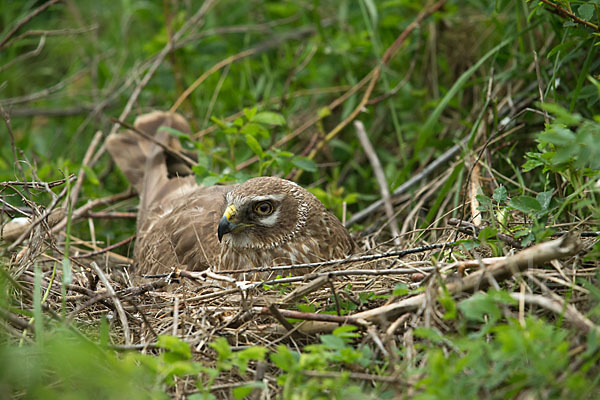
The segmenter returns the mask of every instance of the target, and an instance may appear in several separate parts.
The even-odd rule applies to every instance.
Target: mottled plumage
[[[328,211],[316,197],[295,183],[277,177],[262,177],[250,179],[243,184],[205,187],[197,185],[193,176],[179,176],[187,170],[174,159],[166,156],[162,148],[137,134],[127,131],[108,137],[107,147],[117,164],[140,194],[137,237],[135,249],[136,275],[165,272],[174,267],[191,270],[201,270],[211,267],[217,270],[238,270],[257,267],[315,262],[347,256],[353,252],[354,244],[347,231],[336,217]],[[189,133],[188,123],[179,115],[159,112],[139,116],[135,124],[137,129],[174,148],[179,144],[159,126],[168,126]],[[260,274],[259,277],[266,278],[268,274]]]

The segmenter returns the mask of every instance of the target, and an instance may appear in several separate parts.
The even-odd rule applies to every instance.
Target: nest
[[[586,333],[599,328],[581,313],[588,305],[587,290],[574,283],[579,278],[592,279],[598,266],[583,262],[579,255],[595,240],[568,235],[525,249],[510,247],[519,244],[513,238],[498,236],[503,241],[507,257],[487,257],[491,247],[482,246],[475,250],[467,250],[455,239],[466,239],[480,228],[455,220],[439,236],[438,243],[400,251],[393,245],[375,246],[369,236],[359,238],[365,253],[347,259],[309,265],[312,272],[303,276],[287,276],[293,268],[306,268],[307,265],[270,268],[273,278],[263,282],[236,281],[225,274],[212,271],[193,272],[174,269],[170,274],[147,277],[142,285],[134,286],[126,271],[131,260],[112,252],[114,245],[99,251],[86,242],[70,242],[69,256],[65,258],[65,243],[57,241],[48,218],[51,213],[38,212],[40,224],[23,224],[19,253],[13,256],[7,269],[14,278],[22,310],[32,310],[36,265],[40,268],[42,292],[48,296],[43,304],[45,313],[51,318],[66,310],[66,321],[94,337],[103,317],[110,322],[110,346],[119,351],[158,352],[158,335],[175,335],[190,344],[195,359],[207,365],[215,365],[217,353],[208,345],[218,338],[225,338],[234,351],[258,345],[274,351],[281,344],[300,350],[309,344],[318,343],[320,335],[330,333],[339,326],[354,325],[359,333],[357,344],[370,346],[383,357],[389,357],[402,346],[411,354],[417,353],[411,331],[418,327],[434,327],[448,333],[454,329],[453,322],[444,319],[445,310],[436,299],[449,294],[461,299],[487,287],[504,287],[522,306],[512,316],[522,319],[525,313],[545,314],[551,317],[564,313],[566,321]],[[265,382],[271,394],[280,390],[276,383],[278,370],[268,363],[256,363],[244,374],[235,371],[220,375],[210,389],[218,397],[229,398],[231,389],[253,380]],[[351,378],[396,386],[406,382],[395,371],[389,376],[374,375],[360,369],[351,373]],[[4,314],[4,323],[17,337],[32,335],[32,327],[29,322],[16,314]],[[173,391],[177,396],[196,392],[196,376],[178,380]],[[63,262],[70,259],[71,282],[63,287]],[[339,372],[312,371],[317,375],[335,377]],[[560,295],[570,290],[574,291],[568,304]]]

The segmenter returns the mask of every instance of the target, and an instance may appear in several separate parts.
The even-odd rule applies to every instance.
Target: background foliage
[[[155,109],[170,109],[189,86],[200,83],[177,109],[192,123],[194,134],[180,138],[184,146],[199,156],[194,171],[202,184],[237,181],[261,174],[293,178],[312,191],[341,218],[346,205],[349,218],[379,198],[379,185],[351,122],[337,129],[361,103],[368,86],[363,79],[381,64],[381,74],[366,105],[358,110],[378,157],[391,192],[419,172],[454,144],[461,143],[460,160],[438,169],[427,191],[414,187],[396,202],[404,243],[433,242],[447,217],[461,217],[475,159],[484,165],[485,182],[478,193],[479,209],[490,228],[472,244],[487,243],[497,256],[505,251],[490,237],[506,232],[525,245],[544,240],[556,232],[574,229],[598,231],[598,190],[600,142],[598,27],[600,22],[599,1],[449,1],[408,35],[395,55],[383,66],[380,61],[400,34],[432,3],[401,0],[177,1],[58,1],[11,34],[12,28],[44,2],[2,0],[0,8],[0,70],[0,104],[11,122],[0,127],[0,181],[30,180],[53,181],[78,170],[95,132],[115,130],[114,117],[132,123],[136,115]],[[530,315],[520,322],[502,311],[515,304],[500,291],[450,303],[446,330],[426,326],[416,330],[419,354],[410,356],[403,349],[385,359],[361,344],[357,333],[342,330],[320,337],[317,343],[297,351],[284,347],[233,352],[224,340],[211,345],[219,363],[210,367],[194,360],[187,345],[174,338],[163,338],[161,355],[116,354],[108,348],[106,327],[86,327],[86,335],[56,319],[49,321],[38,308],[22,316],[36,320],[36,336],[17,339],[6,328],[0,354],[0,393],[21,398],[164,397],[177,376],[199,375],[197,398],[210,398],[210,386],[217,375],[234,369],[244,376],[248,363],[268,360],[282,371],[278,381],[283,399],[351,396],[441,398],[594,398],[598,396],[598,337],[579,333],[557,320]],[[87,171],[78,204],[127,190],[128,184],[106,154],[97,150]],[[96,236],[109,244],[127,237],[136,231],[132,220],[97,221]],[[372,240],[380,244],[391,237],[381,215],[373,215],[353,225],[355,234],[379,232]],[[593,274],[583,282],[590,295],[584,309],[597,321],[598,282]],[[5,273],[1,309],[16,312],[14,287]],[[355,369],[399,380],[394,384],[350,378]],[[32,191],[30,201],[48,205],[48,193]],[[71,227],[76,237],[90,237],[85,222]],[[18,197],[3,189],[3,201],[22,207]],[[307,375],[306,371],[346,371],[340,375]],[[584,260],[597,267],[598,246]],[[253,391],[251,384],[236,389],[239,398]],[[12,139],[19,152],[20,168],[14,162]],[[161,51],[172,42],[176,48],[161,59]],[[129,200],[119,206],[133,210],[135,201]],[[201,19],[193,17],[205,6]]]

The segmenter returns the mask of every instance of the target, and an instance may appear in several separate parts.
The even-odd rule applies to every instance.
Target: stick
[[[479,202],[477,198],[478,191],[481,186],[480,182],[481,172],[481,168],[478,159],[472,158],[473,165],[472,168],[471,178],[469,182],[469,193],[468,193],[471,212],[471,216],[474,226],[480,226],[482,222],[482,218],[481,213],[478,209],[479,207]]]
[[[278,312],[284,317],[288,318],[292,318],[311,321],[317,321],[332,322],[344,324],[354,324],[360,326],[364,326],[364,324],[356,318],[347,316],[340,316],[327,314],[309,313],[297,311],[279,309]],[[260,314],[273,315],[268,307],[262,307],[260,310]]]
[[[34,10],[29,14],[19,21],[11,30],[0,42],[0,49],[2,49],[8,41],[19,29],[48,8],[61,0],[50,0]]]
[[[394,240],[394,244],[399,247],[401,245],[400,234],[398,227],[388,186],[388,184],[379,159],[368,137],[363,124],[359,119],[354,122],[356,133],[374,172],[377,181],[379,186],[382,199],[384,203],[384,208],[390,225],[390,229]]]
[[[314,268],[324,266],[340,265],[349,263],[360,262],[368,262],[388,258],[397,257],[399,258],[411,254],[419,253],[431,250],[438,249],[450,246],[456,246],[457,242],[446,242],[409,249],[394,251],[373,255],[355,256],[342,259],[337,259],[320,262],[278,266],[253,268],[237,270],[222,270],[218,272],[221,274],[235,274],[251,272],[265,272],[285,270],[290,270],[304,268]],[[161,275],[156,275],[156,277],[163,276]]]
[[[565,303],[562,298],[548,298],[541,295],[528,294],[524,293],[510,293],[510,295],[513,299],[527,303],[536,305],[546,309],[558,315],[563,316],[576,327],[583,330],[587,334],[592,331],[600,335],[600,328],[589,319],[579,312],[573,305]]]
[[[574,14],[554,3],[548,0],[541,0],[542,2],[555,9],[558,14],[571,18],[575,22],[585,26],[592,29],[597,32],[600,32],[600,30],[598,26],[590,22],[584,20],[578,17]]]
[[[397,53],[408,36],[422,23],[424,19],[441,9],[447,0],[440,0],[426,10],[419,14],[415,20],[410,24],[406,28],[386,50],[381,60],[381,63],[374,68],[369,74],[370,78],[368,81],[369,83],[361,100],[348,117],[334,127],[317,145],[307,157],[313,159],[319,151],[352,121],[354,120],[367,104],[370,99],[371,94],[380,75],[383,66],[387,64]],[[298,170],[293,179],[298,181],[304,170]]]
[[[471,235],[475,237],[479,234],[484,227],[475,225],[471,223],[454,218],[450,218],[448,221],[449,225],[457,226],[459,231]],[[522,246],[520,242],[509,235],[502,233],[498,233],[494,236],[498,239],[508,244],[512,247],[520,249]],[[562,236],[567,233],[563,233]]]
[[[298,38],[314,32],[314,28],[309,28],[307,29],[302,29],[265,42],[249,49],[245,50],[221,60],[206,71],[191,84],[179,97],[169,111],[174,113],[179,107],[189,96],[200,85],[211,75],[222,68],[242,59],[264,51],[288,40]]]
[[[422,272],[430,272],[434,270],[434,267],[421,267],[419,268],[400,268],[394,269],[370,270],[346,270],[317,273],[300,276],[276,279],[247,284],[243,282],[237,282],[237,284],[241,289],[246,290],[258,287],[262,285],[272,285],[282,283],[287,283],[302,282],[312,278],[342,276],[351,276],[355,275],[362,276],[400,275],[404,275]]]
[[[65,178],[54,181],[48,182],[34,181],[30,182],[14,181],[10,181],[0,182],[0,187],[19,186],[25,187],[31,189],[36,189],[43,190],[64,184],[66,182],[66,178]],[[76,176],[72,174],[67,178],[71,180]]]
[[[98,276],[105,286],[107,291],[110,295],[113,300],[116,309],[123,328],[125,339],[125,345],[131,345],[131,335],[128,324],[127,317],[120,301],[108,279],[96,263],[93,260],[90,264]]]
[[[85,175],[85,168],[88,166],[94,151],[97,146],[102,138],[102,131],[97,131],[89,145],[83,159],[74,188],[71,192],[71,200],[72,207],[75,207],[76,203],[78,199]],[[65,206],[66,209],[66,203]]]
[[[270,304],[267,308],[272,316],[282,325],[284,326],[286,330],[290,331],[294,331],[294,326],[288,321],[286,320],[281,311],[288,311],[286,310],[279,310],[274,304]]]
[[[32,57],[38,56],[41,52],[45,44],[46,40],[46,35],[41,36],[37,47],[33,50],[19,55],[0,67],[0,72],[1,72],[7,69],[11,66],[17,63]]]
[[[135,239],[135,235],[133,235],[121,241],[101,249],[96,251],[84,254],[76,255],[70,257],[74,259],[83,258],[87,258],[96,256],[113,250],[114,249],[124,245],[131,242]]]
[[[468,136],[459,143],[453,146],[444,153],[437,159],[428,165],[419,173],[404,183],[392,192],[392,197],[398,196],[406,192],[415,185],[425,178],[440,166],[456,155],[461,149],[463,144],[467,142]],[[363,220],[377,210],[385,203],[380,199],[369,206],[353,215],[346,223],[345,227],[348,227]]]
[[[146,72],[133,91],[117,120],[123,121],[129,114],[144,87],[146,86],[158,68],[162,63],[168,54],[174,49],[174,45],[191,27],[198,26],[201,18],[205,15],[216,0],[206,0],[198,10],[172,37],[158,54],[155,59]],[[103,155],[106,150],[105,143],[98,151],[94,157],[92,163],[94,163]],[[119,127],[119,124],[115,123],[111,129],[110,134],[115,134]]]
[[[141,136],[145,139],[160,147],[168,154],[179,159],[184,162],[187,166],[192,167],[197,166],[198,163],[181,152],[158,140],[154,137],[138,129],[134,126],[123,121],[113,118],[111,118],[112,121],[124,127]]]
[[[175,43],[192,27],[199,25],[200,20],[208,11],[215,1],[216,0],[206,0],[198,10],[172,37],[160,52],[157,57],[135,89],[129,99],[126,105],[118,119],[123,120],[127,117],[142,90],[147,84],[165,58],[173,49]],[[114,124],[110,132],[111,134],[115,133],[120,125]]]
[[[95,207],[100,205],[104,205],[123,200],[136,196],[132,190],[127,190],[127,191],[120,193],[103,198],[91,200],[90,199],[87,203],[76,210],[74,210],[71,217],[71,221],[75,221],[75,220],[84,216],[88,212]],[[52,229],[52,232],[55,233],[63,229],[66,225],[67,221],[64,219]]]
[[[447,282],[445,286],[447,291],[452,294],[457,294],[463,292],[470,292],[487,287],[489,280],[485,279],[488,275],[498,281],[503,280],[536,265],[542,264],[551,260],[571,256],[578,252],[580,245],[573,236],[565,236],[558,239],[542,243],[526,249],[514,255],[499,261],[486,269],[477,271],[459,281]],[[422,305],[426,298],[426,292],[392,304],[386,305],[352,315],[352,317],[371,321],[385,321],[393,319],[406,312],[415,310]]]
[[[22,241],[26,239],[34,228],[54,211],[54,208],[60,199],[66,195],[68,187],[67,186],[61,191],[59,195],[54,198],[51,203],[45,211],[37,219],[33,221],[23,233],[6,249],[10,252],[14,250]]]
[[[23,233],[29,229],[32,223],[28,219],[23,222],[25,223],[20,222],[25,218],[20,218],[12,220],[5,225],[0,228],[0,239],[5,241],[10,242],[14,241],[20,237]],[[52,227],[61,221],[64,216],[64,209],[58,208],[53,210],[48,216],[47,221],[48,226]]]

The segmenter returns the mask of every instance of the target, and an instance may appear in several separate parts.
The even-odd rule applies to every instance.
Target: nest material
[[[226,338],[234,350],[256,345],[274,350],[276,345],[283,344],[299,349],[308,344],[319,342],[319,336],[345,324],[358,326],[363,342],[369,342],[376,351],[386,355],[400,346],[414,349],[412,335],[405,335],[418,326],[435,326],[444,331],[453,330],[452,323],[443,319],[444,310],[435,299],[445,291],[460,298],[489,286],[497,287],[501,285],[523,304],[532,305],[531,311],[552,316],[565,310],[566,321],[586,331],[598,330],[581,312],[587,305],[587,290],[573,283],[576,278],[588,278],[594,274],[596,265],[585,265],[577,255],[580,249],[589,246],[594,240],[565,237],[520,251],[509,257],[485,258],[486,246],[479,247],[477,256],[458,246],[441,246],[441,250],[429,250],[399,258],[392,248],[378,248],[374,255],[314,268],[312,273],[302,277],[273,279],[267,283],[237,282],[222,274],[174,271],[170,274],[149,279],[142,286],[131,286],[121,259],[108,252],[87,257],[72,256],[72,282],[66,288],[65,298],[67,321],[93,334],[103,315],[111,322],[111,343],[117,349],[155,349],[158,335],[176,335],[190,344],[196,358],[209,365],[215,362],[216,355],[208,345],[218,337]],[[62,256],[62,244],[56,244],[41,230],[33,230],[24,249],[43,240],[46,251],[24,252],[28,265],[41,265],[43,291],[49,290],[44,306],[46,313],[59,315],[62,305],[62,270],[57,265]],[[20,289],[19,297],[22,309],[32,309],[34,271],[30,267],[17,278]],[[254,378],[231,373],[220,376],[213,388],[214,392],[227,398],[230,389]],[[259,369],[263,380],[271,385],[271,393],[276,392],[277,370]],[[5,319],[13,328],[22,332],[30,328],[29,323],[15,315]],[[192,393],[195,389],[195,379],[179,380],[177,393]],[[307,304],[315,309],[311,314],[297,311],[299,304]],[[573,289],[570,305],[565,303],[560,294]],[[450,228],[441,236],[450,242],[457,234]],[[395,296],[394,290],[399,287],[408,288],[412,293]],[[456,261],[431,263],[432,252],[437,252],[437,258]],[[72,253],[87,243],[83,242],[70,248]],[[289,318],[303,321],[291,324]]]

